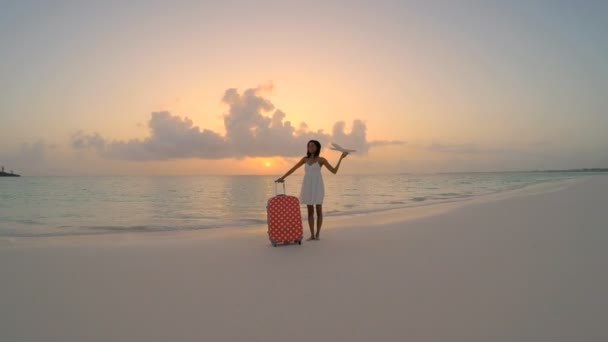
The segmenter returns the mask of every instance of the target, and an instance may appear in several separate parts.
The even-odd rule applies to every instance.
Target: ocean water
[[[42,236],[185,230],[193,230],[232,226],[243,226],[266,223],[266,202],[274,193],[274,176],[134,177],[120,177],[38,177],[0,178],[0,237]],[[323,211],[327,217],[338,215],[350,215],[412,206],[429,205],[518,188],[533,184],[579,177],[580,173],[553,173],[532,172],[528,173],[473,173],[418,175],[338,175],[324,174],[326,192]],[[291,175],[286,182],[287,195],[299,195],[302,175]]]

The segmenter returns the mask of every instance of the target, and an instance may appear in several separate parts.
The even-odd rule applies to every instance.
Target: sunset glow
[[[382,173],[509,170],[561,168],[606,165],[608,144],[606,101],[600,89],[608,89],[607,48],[602,42],[607,32],[601,4],[578,6],[522,2],[482,3],[469,12],[456,3],[402,2],[362,2],[346,6],[341,2],[272,3],[121,3],[120,7],[102,1],[73,4],[20,1],[5,5],[0,13],[4,34],[0,34],[1,63],[0,76],[8,86],[0,94],[0,110],[3,130],[0,136],[0,162],[25,174],[62,175],[163,173],[168,174],[233,173],[278,174],[305,152],[305,141],[308,136],[321,137],[324,156],[336,159],[336,155],[324,147],[333,140],[363,150],[349,159],[348,173]],[[334,127],[343,127],[335,136]]]

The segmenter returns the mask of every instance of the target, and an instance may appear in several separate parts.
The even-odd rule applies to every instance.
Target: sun
[[[266,161],[265,164],[266,167],[270,167],[271,166],[270,162]]]

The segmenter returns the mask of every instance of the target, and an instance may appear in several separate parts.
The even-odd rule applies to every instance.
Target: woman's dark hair
[[[312,143],[316,146],[316,152],[314,153],[314,157],[318,157],[320,153],[321,147],[321,145],[319,141],[315,140],[310,140],[307,144],[306,146],[307,150],[307,158],[311,158],[311,154],[308,150],[308,146],[311,142]]]

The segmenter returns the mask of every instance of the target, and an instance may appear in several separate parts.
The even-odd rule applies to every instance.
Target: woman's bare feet
[[[310,237],[306,239],[306,241],[310,241],[315,240],[315,237],[314,236],[310,236]]]
[[[318,233],[314,239],[314,240],[318,240],[316,241],[320,240],[320,237]]]

